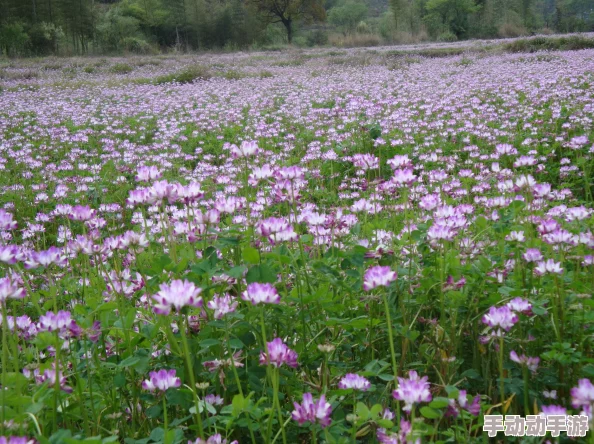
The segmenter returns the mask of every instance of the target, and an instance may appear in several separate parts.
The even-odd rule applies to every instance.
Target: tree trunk
[[[282,22],[286,29],[287,33],[288,43],[289,45],[292,44],[293,32],[292,23],[292,19],[290,18],[288,19],[282,20]]]

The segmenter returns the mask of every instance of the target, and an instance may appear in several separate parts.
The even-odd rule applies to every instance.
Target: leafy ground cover
[[[504,54],[469,54],[435,58],[364,51],[342,51],[135,58],[123,60],[76,59],[5,62],[0,107],[0,300],[2,304],[0,427],[8,442],[73,443],[284,442],[487,442],[482,426],[485,414],[592,414],[594,371],[592,345],[594,331],[592,203],[594,49]],[[540,442],[542,438],[522,437],[517,442]]]

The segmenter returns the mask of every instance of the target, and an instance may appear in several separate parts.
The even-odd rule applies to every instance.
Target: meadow
[[[394,48],[92,58],[0,59],[0,296],[1,308],[0,443],[322,443],[489,442],[482,428],[485,415],[587,415],[592,429],[594,397],[594,243],[592,210],[594,162],[594,49],[526,52],[490,51],[464,44],[452,47]],[[507,442],[594,442],[594,433],[569,439],[564,432],[560,437],[507,437]]]

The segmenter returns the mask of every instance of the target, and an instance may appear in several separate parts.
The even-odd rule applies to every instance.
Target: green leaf
[[[370,416],[370,412],[367,406],[363,403],[362,402],[358,402],[356,406],[356,414],[359,419],[359,420],[366,421]]]
[[[436,409],[444,408],[448,406],[449,404],[449,399],[444,397],[435,397],[432,402],[429,403],[429,407]]]
[[[425,406],[420,409],[420,414],[421,412],[422,416],[428,419],[436,419],[441,417],[441,412],[430,407],[426,406]]]
[[[119,367],[125,368],[128,367],[133,366],[139,362],[140,360],[141,359],[135,356],[130,356],[119,363]]]
[[[260,256],[259,251],[255,248],[247,246],[242,251],[242,257],[245,262],[249,264],[258,264],[260,261]]]
[[[390,429],[394,426],[394,423],[392,421],[385,419],[379,419],[375,421],[377,425],[383,428]]]
[[[208,339],[207,339],[200,341],[200,346],[203,348],[208,348],[212,346],[219,345],[220,343],[220,341],[216,339],[212,338]]]
[[[249,269],[246,276],[246,280],[248,284],[257,282],[260,283],[275,283],[277,280],[277,276],[273,269],[269,266],[265,264],[257,266],[254,266]]]
[[[226,271],[225,274],[233,278],[238,279],[242,277],[244,273],[247,269],[247,267],[243,265],[241,265],[232,268]]]

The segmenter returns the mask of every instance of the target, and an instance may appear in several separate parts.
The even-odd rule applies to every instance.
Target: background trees
[[[369,44],[418,41],[428,39],[445,41],[468,38],[508,37],[539,32],[594,31],[594,3],[590,0],[0,0],[0,53],[8,56],[31,55],[140,52],[156,52],[169,48],[180,50],[200,50],[212,48],[241,48],[292,43],[299,46],[324,44],[328,41],[341,44]]]

